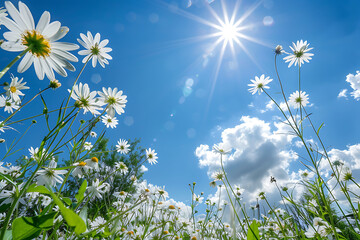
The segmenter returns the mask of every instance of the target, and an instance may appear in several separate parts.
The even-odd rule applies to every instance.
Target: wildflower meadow
[[[360,175],[360,145],[356,144],[359,129],[342,119],[335,122],[346,110],[345,103],[337,108],[333,101],[350,101],[357,126],[360,94],[360,73],[351,67],[359,63],[357,46],[339,46],[334,38],[327,39],[354,61],[332,55],[332,48],[318,46],[320,36],[332,34],[337,25],[328,22],[329,28],[321,29],[322,20],[332,14],[314,13],[320,20],[310,23],[320,30],[309,33],[300,27],[298,38],[285,42],[285,29],[269,31],[263,36],[258,29],[271,28],[277,22],[287,23],[276,10],[277,1],[243,1],[221,0],[153,1],[103,1],[98,9],[92,0],[82,11],[78,2],[51,3],[47,6],[36,1],[15,1],[0,2],[1,51],[0,84],[3,90],[0,96],[0,239],[114,239],[182,240],[249,239],[360,239]],[[357,29],[360,21],[350,10],[360,6],[356,1],[339,6],[332,2],[323,1],[325,11],[340,12],[335,17],[347,21],[336,34],[342,34],[342,41],[358,41],[360,35]],[[340,71],[345,77],[336,80],[343,87],[334,94],[330,77]],[[187,54],[199,54],[199,63],[187,64]],[[185,34],[192,26],[204,36],[190,37]],[[197,45],[192,49],[170,50],[188,42]],[[175,72],[185,74],[177,80],[167,78]],[[251,22],[264,13],[260,26]],[[257,49],[262,49],[262,60],[256,61]],[[325,67],[319,68],[320,61],[333,61]],[[82,32],[71,31],[72,20],[76,29],[86,29]],[[284,18],[299,20],[295,13]],[[333,111],[328,124],[326,111]],[[331,76],[321,80],[323,71]],[[138,80],[130,79],[132,75],[144,77]],[[165,44],[161,37],[173,39]],[[129,6],[128,14],[121,12]],[[176,24],[168,19],[178,18]],[[82,18],[89,22],[85,27]],[[184,34],[183,40],[175,39]],[[226,79],[240,79],[233,82]],[[349,19],[342,18],[348,13]]]

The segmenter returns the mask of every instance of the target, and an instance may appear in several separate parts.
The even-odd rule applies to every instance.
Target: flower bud
[[[283,53],[283,49],[281,45],[277,45],[277,47],[275,49],[275,54],[278,55],[282,54]]]
[[[54,81],[50,81],[49,87],[53,89],[55,89],[61,87],[61,83],[57,80],[52,80]]]

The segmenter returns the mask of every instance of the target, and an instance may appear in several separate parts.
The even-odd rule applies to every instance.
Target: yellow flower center
[[[93,157],[92,156],[91,161],[98,163],[98,161],[99,161],[97,157]]]
[[[145,189],[145,192],[150,192],[150,190],[149,189]]]
[[[122,195],[122,196],[126,194],[124,193],[126,192],[122,191],[118,194],[121,195]]]
[[[166,235],[167,234],[168,234],[170,233],[166,230],[162,233]]]
[[[173,205],[169,205],[169,209],[174,210],[175,208],[175,206]]]
[[[36,30],[32,30],[30,31],[26,31],[22,36],[22,44],[28,47],[29,48],[29,52],[36,56],[37,57],[46,57],[50,55],[51,49],[50,42],[41,34],[37,31]]]
[[[82,162],[84,161],[80,162],[78,166],[85,166],[86,164],[86,162]]]
[[[15,86],[11,86],[10,89],[11,92],[14,93],[18,90],[17,89]]]

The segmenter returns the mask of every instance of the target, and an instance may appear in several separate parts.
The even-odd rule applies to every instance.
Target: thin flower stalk
[[[0,73],[0,80],[8,70],[21,58],[31,49],[31,46],[29,47],[22,52],[11,61]]]

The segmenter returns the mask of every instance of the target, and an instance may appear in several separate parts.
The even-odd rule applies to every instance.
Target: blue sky
[[[70,28],[69,34],[62,40],[75,43],[80,34],[90,31],[110,40],[111,54],[113,58],[105,69],[87,67],[80,80],[89,84],[91,90],[99,90],[103,87],[119,87],[128,97],[128,103],[116,129],[106,133],[114,146],[119,138],[131,139],[141,138],[141,146],[154,148],[159,156],[159,164],[148,167],[145,177],[149,182],[158,185],[165,185],[168,192],[174,199],[186,202],[190,198],[189,183],[197,182],[199,192],[212,193],[216,192],[209,187],[208,168],[199,166],[199,159],[194,153],[201,144],[212,145],[220,142],[222,130],[238,125],[242,116],[255,117],[269,123],[274,121],[274,116],[279,116],[277,111],[262,112],[269,100],[265,95],[250,95],[247,84],[255,77],[264,74],[275,79],[273,48],[280,43],[289,52],[288,46],[293,42],[302,39],[308,41],[314,55],[313,59],[302,67],[302,84],[313,105],[309,110],[316,125],[326,122],[322,132],[327,147],[342,149],[358,143],[359,123],[359,102],[352,97],[337,98],[341,89],[351,89],[345,78],[350,73],[355,74],[359,67],[360,52],[357,48],[360,37],[360,17],[355,9],[359,9],[360,1],[346,1],[326,0],[312,1],[264,0],[242,24],[252,26],[241,33],[261,41],[264,45],[243,39],[241,41],[253,60],[240,48],[235,46],[236,59],[227,48],[216,79],[215,72],[220,52],[219,47],[214,50],[205,64],[204,55],[216,38],[199,41],[188,41],[192,38],[212,33],[214,29],[184,15],[196,16],[211,22],[216,22],[205,3],[198,0],[188,7],[188,1],[130,1],[67,1],[37,1],[24,1],[31,10],[36,22],[44,10],[50,11],[52,21],[57,20]],[[297,68],[288,68],[281,58],[278,65],[288,95],[297,89]],[[32,67],[22,76],[34,92],[47,85],[47,80],[37,81]],[[58,77],[64,86],[55,92],[64,95],[74,80],[76,73],[69,73],[69,78]],[[254,6],[255,1],[243,0],[236,16],[241,16]],[[216,0],[208,6],[222,17],[221,0]],[[15,54],[2,52],[0,62],[4,66]],[[34,134],[40,130],[33,128],[26,140],[29,146],[33,146]],[[59,102],[56,94],[46,94],[49,105]],[[230,13],[237,1],[225,0]],[[276,81],[271,84],[272,93],[278,96]],[[273,24],[264,24],[264,17],[273,19]],[[74,65],[79,70],[83,65],[79,62]],[[37,108],[35,103],[30,111]],[[17,74],[15,68],[10,73]],[[294,163],[293,167],[301,165]]]

